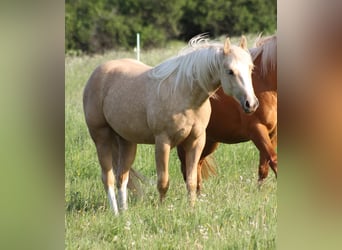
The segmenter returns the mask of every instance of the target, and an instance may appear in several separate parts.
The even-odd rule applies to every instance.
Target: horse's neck
[[[213,95],[219,87],[219,82],[218,80],[214,80],[210,82],[214,82],[207,85],[207,89],[203,89],[197,81],[194,82],[193,85],[192,89],[190,89],[190,93],[189,102],[193,107],[198,107],[200,106],[209,99],[209,97]]]
[[[165,84],[165,94],[169,91],[177,96],[178,99],[186,100],[187,105],[193,108],[199,107],[219,88],[219,82],[220,68],[218,63],[222,59],[216,56],[221,56],[222,52],[213,50],[212,48],[206,48],[206,49],[195,51],[191,56],[179,59],[181,64],[171,65],[171,69],[173,69],[173,73],[167,78],[168,84]],[[161,72],[165,71],[168,72],[170,68],[166,68],[162,67]],[[158,86],[163,86],[163,83]]]
[[[207,72],[207,76],[202,77],[202,79],[194,79],[192,83],[190,84],[183,84],[183,85],[179,90],[181,95],[183,95],[189,102],[187,103],[193,107],[197,107],[201,106],[204,102],[208,100],[210,96],[212,96],[220,86],[220,81],[219,77],[220,73],[218,67],[214,67],[214,68],[217,72],[210,71],[209,69],[203,69],[202,73],[203,73]]]

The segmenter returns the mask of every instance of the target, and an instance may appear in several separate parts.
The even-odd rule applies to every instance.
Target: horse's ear
[[[229,37],[227,37],[224,44],[224,55],[230,54],[229,53],[231,45]]]
[[[247,40],[245,36],[243,34],[240,41],[240,45],[239,46],[245,50],[249,49],[247,47]]]

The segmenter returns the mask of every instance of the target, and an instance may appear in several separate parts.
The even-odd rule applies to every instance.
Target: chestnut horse
[[[206,132],[206,143],[198,164],[197,192],[200,193],[202,181],[202,176],[201,172],[207,173],[215,170],[215,166],[206,161],[206,157],[212,153],[217,147],[219,142],[230,144],[244,142],[252,140],[259,151],[259,185],[268,176],[269,165],[277,177],[277,155],[275,149],[277,142],[277,74],[276,63],[277,37],[274,35],[269,37],[259,38],[256,42],[256,47],[250,50],[255,67],[252,74],[252,80],[255,93],[259,101],[259,108],[252,114],[245,114],[234,99],[228,96],[224,95],[222,89],[217,90],[214,98],[210,98],[212,111],[209,123]],[[186,179],[185,156],[183,147],[178,145],[177,149],[179,158],[181,162],[181,168],[185,181]]]
[[[251,56],[248,51],[245,37],[241,38],[240,46],[231,45],[228,37],[223,44],[209,42],[204,36],[200,35],[191,40],[188,48],[183,50],[181,54],[162,63],[153,68],[135,60],[129,59],[123,59],[110,61],[101,65],[94,70],[84,90],[83,103],[85,118],[89,132],[95,144],[102,171],[102,179],[112,210],[116,214],[121,210],[127,209],[127,186],[131,166],[135,158],[137,144],[155,144],[155,157],[157,173],[157,187],[159,192],[160,202],[164,199],[169,186],[168,164],[170,149],[181,144],[186,157],[185,168],[186,184],[191,205],[195,203],[197,180],[197,165],[205,143],[205,131],[209,121],[211,110],[209,98],[221,85],[225,94],[233,96],[240,104],[245,113],[254,112],[258,106],[258,100],[254,93],[251,76],[253,65]],[[118,192],[118,204],[114,189],[114,177],[113,168],[115,173]]]

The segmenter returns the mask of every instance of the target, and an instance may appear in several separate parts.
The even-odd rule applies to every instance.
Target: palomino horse
[[[277,77],[276,60],[277,40],[276,35],[258,39],[255,48],[250,49],[255,67],[252,74],[252,78],[254,90],[259,102],[259,108],[252,114],[245,114],[234,99],[224,94],[221,88],[215,94],[216,98],[210,98],[212,111],[209,123],[206,132],[206,143],[199,162],[198,169],[198,179],[197,192],[200,193],[202,181],[202,176],[201,172],[207,173],[216,169],[211,163],[206,161],[206,157],[212,153],[217,147],[219,142],[231,144],[252,140],[260,152],[259,159],[259,184],[268,176],[269,165],[277,177],[277,156],[275,149],[277,142]],[[185,180],[186,178],[185,153],[183,147],[178,145],[178,155],[181,162],[181,169]]]
[[[231,45],[228,37],[223,45],[210,42],[201,35],[191,39],[189,48],[184,50],[183,53],[160,64],[153,68],[137,61],[129,59],[123,59],[110,61],[99,66],[92,74],[84,90],[83,102],[86,122],[91,136],[96,146],[98,157],[102,171],[102,180],[109,199],[110,204],[115,214],[120,210],[127,210],[127,185],[129,177],[129,171],[134,160],[138,144],[155,144],[155,157],[157,172],[157,187],[161,201],[164,199],[169,186],[168,165],[170,149],[181,144],[184,150],[186,158],[186,184],[191,205],[195,203],[197,180],[197,165],[205,143],[205,130],[208,124],[211,111],[209,98],[221,85],[225,94],[232,95],[240,104],[246,113],[254,112],[258,106],[258,100],[254,93],[251,76],[253,62],[246,46],[246,38],[242,38],[239,46]],[[116,183],[118,191],[118,205],[115,197],[113,167],[116,172]]]

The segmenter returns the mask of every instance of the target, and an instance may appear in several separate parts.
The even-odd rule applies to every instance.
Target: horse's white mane
[[[211,76],[215,74],[220,68],[220,53],[223,53],[223,43],[211,42],[205,34],[201,34],[189,40],[188,46],[181,50],[178,55],[159,64],[150,71],[150,76],[159,80],[158,93],[159,91],[160,85],[167,82],[166,80],[171,76],[175,77],[173,83],[172,92],[181,84],[190,84],[191,89],[195,81],[196,83],[197,81],[203,90],[208,91],[207,86],[204,84],[211,80]]]
[[[270,69],[276,69],[277,55],[277,36],[275,35],[264,37],[263,38],[260,34],[256,39],[254,47],[250,49],[250,51],[253,61],[261,54],[261,70],[262,74],[267,74]]]

